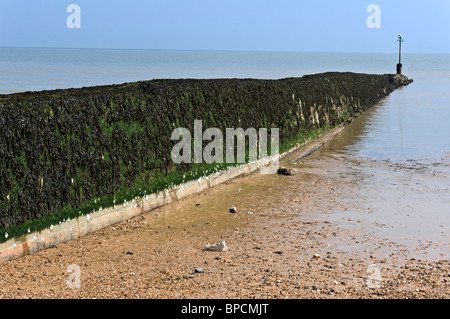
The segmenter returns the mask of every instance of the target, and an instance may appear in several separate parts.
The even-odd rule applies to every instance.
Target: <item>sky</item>
[[[0,0],[0,46],[7,47],[109,48],[128,49],[222,50],[325,52],[373,52],[392,53],[398,51],[397,35],[402,33],[404,53],[450,53],[450,0],[312,0],[308,1],[294,0],[116,0]],[[80,28],[68,28],[66,19],[72,14],[65,9],[71,4],[77,4],[80,9]],[[380,10],[379,28],[368,28],[367,20],[374,11],[366,12],[370,4],[377,4]]]

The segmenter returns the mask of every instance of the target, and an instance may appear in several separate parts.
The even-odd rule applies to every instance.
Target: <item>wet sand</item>
[[[56,247],[0,265],[0,298],[450,298],[450,264],[448,259],[450,248],[446,165],[437,163],[433,170],[423,169],[417,162],[405,167],[388,162],[368,160],[334,152],[332,144],[293,165],[300,152],[289,154],[281,165],[300,168],[302,173],[292,176],[255,174],[237,179],[199,194]],[[81,271],[81,288],[69,288],[67,266],[77,264]],[[225,241],[230,251],[224,252],[203,251],[204,245]],[[193,273],[197,267],[202,267],[205,273]],[[237,213],[229,213],[232,206],[237,208]]]

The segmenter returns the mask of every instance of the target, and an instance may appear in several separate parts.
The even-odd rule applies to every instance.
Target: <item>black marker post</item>
[[[398,35],[398,39],[397,40],[399,43],[399,63],[397,65],[397,74],[400,75],[402,74],[402,70],[401,57],[401,47],[403,40],[401,36],[402,35]]]

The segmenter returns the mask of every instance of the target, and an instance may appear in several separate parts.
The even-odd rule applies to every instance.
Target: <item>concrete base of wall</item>
[[[180,199],[203,191],[207,189],[238,177],[243,176],[259,171],[263,173],[275,173],[278,168],[278,163],[279,159],[297,149],[302,145],[298,145],[279,156],[270,157],[246,164],[230,168],[225,171],[215,173],[206,177],[184,183],[173,188],[164,190],[126,203],[105,209],[64,222],[39,232],[30,233],[26,236],[11,239],[4,243],[0,243],[0,263],[40,251],[45,249],[80,237],[106,227],[129,219]],[[316,149],[330,139],[330,136],[334,137],[344,129],[342,125],[329,131],[316,139],[311,147]]]

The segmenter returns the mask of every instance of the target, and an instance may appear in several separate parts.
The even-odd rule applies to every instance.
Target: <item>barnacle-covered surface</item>
[[[203,120],[203,128],[216,127],[225,132],[225,128],[279,128],[281,146],[294,141],[299,135],[318,128],[333,127],[374,104],[387,95],[399,85],[391,75],[374,75],[347,73],[325,73],[316,75],[277,80],[229,79],[196,80],[192,79],[143,81],[118,85],[47,91],[20,93],[0,96],[0,217],[1,241],[9,227],[48,216],[69,216],[71,212],[86,213],[168,187],[167,183],[154,184],[157,179],[174,172],[174,181],[187,180],[186,173],[195,169],[194,164],[173,164],[170,154],[175,142],[169,139],[174,128],[183,126],[193,132],[194,120]]]

